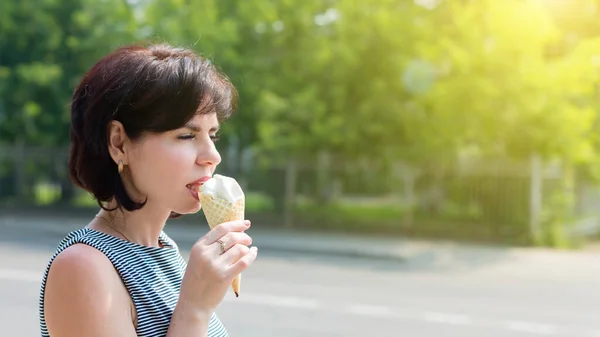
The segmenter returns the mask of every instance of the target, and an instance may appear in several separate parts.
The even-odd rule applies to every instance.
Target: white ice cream
[[[215,174],[212,178],[206,181],[200,188],[200,192],[206,195],[210,195],[215,198],[218,198],[226,200],[232,204],[234,204],[239,200],[244,198],[244,194],[240,186],[235,179],[223,175]]]

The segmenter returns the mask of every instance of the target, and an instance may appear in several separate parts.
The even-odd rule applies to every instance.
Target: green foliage
[[[599,10],[597,1],[585,0],[579,6],[557,1],[448,1],[425,7],[418,2],[383,0],[373,2],[351,1],[253,1],[249,2],[205,0],[128,1],[110,0],[99,2],[89,0],[45,1],[4,1],[0,11],[0,46],[4,52],[0,56],[1,125],[0,138],[3,142],[65,143],[69,116],[66,107],[74,84],[93,62],[118,45],[147,39],[191,47],[217,63],[231,78],[240,91],[240,113],[224,131],[235,139],[239,148],[253,147],[275,153],[310,154],[317,150],[328,150],[350,158],[373,158],[425,163],[449,162],[466,146],[484,153],[527,159],[532,153],[576,163],[591,163],[598,157],[596,88],[599,76],[600,27],[590,14]],[[27,16],[27,25],[19,24]],[[583,21],[570,19],[575,15]]]
[[[239,91],[239,113],[223,127],[224,140],[219,146],[241,150],[251,149],[285,160],[289,158],[315,158],[315,152],[329,152],[349,164],[359,160],[372,170],[402,162],[413,167],[449,167],[462,157],[527,159],[533,154],[571,166],[591,178],[600,179],[600,131],[598,98],[600,85],[600,0],[490,0],[468,1],[357,0],[329,1],[308,0],[254,1],[216,0],[102,0],[11,0],[0,2],[0,143],[59,145],[68,144],[69,102],[74,86],[94,62],[117,46],[148,40],[191,47],[214,62],[229,76]],[[448,217],[518,223],[524,222],[525,192],[520,190],[509,196],[496,193],[500,187],[489,181],[463,182],[449,185],[450,200],[443,208]],[[469,183],[489,185],[477,197],[466,195]],[[494,208],[500,197],[514,202],[510,208]],[[361,180],[357,175],[337,173],[339,180]],[[548,223],[562,223],[563,215],[548,215]],[[370,189],[388,192],[389,184],[380,182]],[[355,183],[351,192],[360,193],[361,188]],[[280,184],[265,189],[281,190]],[[316,165],[308,159],[301,164]]]
[[[320,230],[336,230],[355,231],[374,234],[389,233],[402,234],[401,220],[404,214],[404,210],[398,201],[392,202],[388,200],[355,201],[349,200],[337,200],[331,203],[323,204],[318,203],[310,199],[299,200],[295,208],[298,218],[302,220],[304,225],[309,227],[313,227]]]
[[[4,1],[0,5],[0,81],[0,143],[22,142],[28,144],[64,144],[68,138],[68,131],[69,116],[67,107],[70,96],[78,80],[89,67],[100,57],[123,42],[131,41],[135,34],[136,26],[132,20],[131,10],[125,1],[109,0],[100,2],[88,0],[44,1],[25,0],[21,1]]]

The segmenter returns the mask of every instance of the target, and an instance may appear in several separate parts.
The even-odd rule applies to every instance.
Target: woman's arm
[[[104,254],[92,247],[80,243],[66,249],[57,256],[53,262],[47,280],[44,302],[46,321],[51,337],[136,337],[131,299],[114,267]],[[231,221],[217,226],[196,242],[191,251],[187,269],[183,278],[178,302],[172,316],[167,337],[200,337],[207,336],[209,322],[213,312],[222,300],[234,277],[251,265],[257,256],[256,248],[247,248],[252,241],[243,231],[251,227],[248,221]],[[226,252],[222,252],[218,240],[222,240],[228,248]]]
[[[222,223],[214,228],[194,244],[191,251],[187,269],[183,278],[179,300],[172,317],[167,337],[202,337],[207,336],[208,325],[213,312],[222,300],[234,277],[239,274],[252,264],[258,255],[256,247],[248,248],[252,241],[250,237],[243,232],[250,227],[250,221],[233,221]],[[217,240],[223,241],[228,248],[225,252],[220,252],[220,245]]]
[[[180,299],[177,304],[172,317],[167,337],[203,337],[207,335],[210,319],[212,315],[212,311],[202,311],[195,309],[193,304],[188,303],[184,300]]]
[[[94,248],[83,244],[76,244],[66,249],[57,256],[51,265],[46,284],[44,299],[44,312],[49,334],[54,337],[137,337],[133,322],[132,303],[129,295],[118,274],[107,257]]]

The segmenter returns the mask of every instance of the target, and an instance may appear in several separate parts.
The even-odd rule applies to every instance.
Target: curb
[[[251,229],[247,233],[253,237],[253,245],[257,246],[259,250],[276,253],[314,255],[336,257],[371,259],[394,261],[406,261],[405,257],[401,253],[397,243],[393,244],[379,240],[367,240],[350,237],[346,238],[342,235],[296,232],[279,229]],[[28,230],[62,236],[73,230],[80,229],[90,218],[78,216],[54,218],[50,220],[38,217],[10,216],[0,216],[0,227],[24,230]],[[180,245],[191,245],[209,230],[208,225],[202,226],[192,226],[188,223],[167,223],[164,230],[168,235]]]
[[[303,254],[352,258],[361,258],[394,261],[404,261],[405,257],[401,253],[397,242],[381,242],[377,246],[378,240],[367,241],[353,237],[345,237],[341,235],[298,232],[280,229],[264,229],[250,228],[247,233],[253,238],[253,245],[264,251],[298,254]],[[178,243],[193,244],[197,238],[205,234],[208,230],[208,225],[200,227],[199,231],[194,231],[184,225],[176,224],[167,224],[164,231]]]
[[[278,240],[278,238],[272,237],[270,238],[259,235],[253,234],[253,245],[257,246],[260,251],[276,252],[281,253],[310,255],[336,257],[372,259],[403,262],[407,259],[393,251],[375,250],[371,250],[349,245],[345,246],[341,244],[329,245],[310,244],[304,243],[300,240]],[[168,234],[177,242],[187,244],[193,244],[195,240],[190,240],[189,236],[187,237],[172,234]]]

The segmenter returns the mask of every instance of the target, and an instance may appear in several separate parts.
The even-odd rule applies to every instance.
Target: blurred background
[[[69,98],[82,75],[101,57],[119,46],[139,42],[165,42],[191,48],[213,61],[232,81],[240,93],[238,113],[224,126],[218,147],[224,159],[218,173],[234,176],[243,184],[256,244],[264,249],[256,266],[245,279],[246,298],[226,300],[221,315],[232,335],[259,336],[401,336],[528,336],[533,335],[600,336],[598,283],[600,276],[600,70],[600,0],[100,0],[3,0],[0,4],[0,227],[3,234],[0,243],[0,326],[12,336],[37,336],[37,297],[42,269],[63,235],[86,224],[98,208],[93,198],[70,183],[66,169],[69,147]],[[185,250],[206,230],[201,213],[175,221],[167,227]]]

